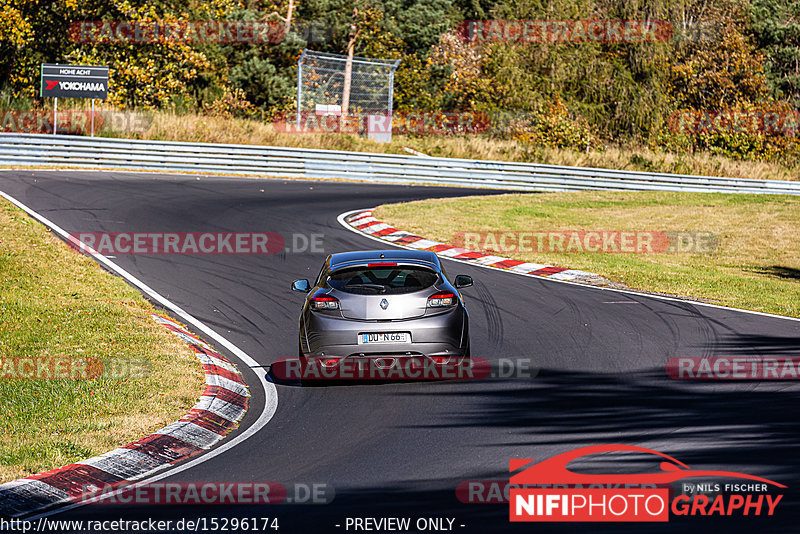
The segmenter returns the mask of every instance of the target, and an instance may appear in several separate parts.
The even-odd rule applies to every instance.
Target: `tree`
[[[763,64],[764,58],[746,32],[747,17],[743,5],[735,0],[719,0],[712,5],[703,5],[704,17],[714,21],[714,33],[703,39],[690,40],[678,46],[670,68],[669,88],[677,107],[709,111],[746,108],[765,99],[768,92]]]
[[[771,88],[777,98],[785,98],[791,101],[796,109],[800,107],[800,2],[788,0],[753,0],[750,13],[751,19],[751,30],[757,45],[766,55],[765,74]]]
[[[185,0],[91,0],[80,2],[74,0],[7,0],[0,26],[0,61],[4,75],[0,80],[0,86],[15,97],[38,97],[39,65],[44,62],[77,63],[108,65],[110,73],[109,102],[115,105],[124,106],[159,107],[165,105],[176,96],[191,97],[197,81],[203,81],[203,73],[216,84],[225,82],[208,73],[212,67],[207,56],[191,43],[173,41],[131,42],[86,42],[81,35],[71,31],[71,24],[83,21],[143,21],[178,22],[224,16],[232,10],[236,0],[213,0],[196,5]],[[7,19],[5,14],[14,15]]]
[[[226,77],[232,87],[243,91],[248,101],[263,110],[272,113],[288,110],[294,106],[296,75],[296,62],[302,50],[307,44],[303,37],[303,22],[294,17],[292,29],[287,33],[282,30],[286,17],[281,16],[281,29],[275,37],[275,41],[268,44],[258,43],[232,43],[222,45],[213,55],[216,64],[215,71]],[[278,18],[269,16],[274,13],[287,13],[289,0],[277,3],[271,3],[258,9],[238,9],[231,15],[235,20],[266,21]]]

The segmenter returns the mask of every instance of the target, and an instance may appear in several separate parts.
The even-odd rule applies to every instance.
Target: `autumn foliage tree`
[[[108,64],[112,78],[108,103],[120,107],[155,108],[266,118],[295,106],[296,62],[303,48],[334,53],[346,52],[352,23],[358,28],[355,55],[402,60],[395,76],[394,104],[396,110],[471,111],[499,113],[503,121],[490,132],[531,145],[586,149],[612,143],[644,144],[669,150],[710,150],[734,157],[779,159],[796,153],[797,136],[755,132],[685,134],[670,127],[676,113],[740,112],[792,114],[800,104],[800,3],[791,0],[294,0],[291,30],[273,43],[197,43],[162,40],[143,43],[104,43],[78,42],[70,36],[69,25],[83,21],[186,21],[211,20],[285,21],[290,0],[0,0],[0,89],[7,102],[37,102],[39,64],[46,62]],[[459,23],[473,19],[555,21],[656,21],[669,24],[673,33],[655,42],[586,41],[558,42],[469,41],[458,31]]]

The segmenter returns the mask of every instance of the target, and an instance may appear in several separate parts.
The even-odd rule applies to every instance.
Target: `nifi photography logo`
[[[775,488],[783,489],[787,487],[765,478],[738,472],[692,469],[675,458],[654,450],[636,446],[609,444],[579,448],[539,462],[532,459],[510,459],[510,476],[509,519],[513,522],[668,522],[671,514],[677,516],[772,516],[783,495],[775,493]],[[660,472],[636,474],[587,474],[573,472],[567,466],[572,462],[598,453],[644,453],[659,462]],[[692,483],[682,482],[687,479],[695,479]]]

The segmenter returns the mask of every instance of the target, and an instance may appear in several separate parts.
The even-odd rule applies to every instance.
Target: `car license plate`
[[[403,333],[365,333],[359,334],[359,344],[368,344],[373,343],[377,344],[384,343],[406,343],[410,342],[410,333],[405,332]]]

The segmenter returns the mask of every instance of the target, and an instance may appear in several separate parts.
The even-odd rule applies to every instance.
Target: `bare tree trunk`
[[[353,17],[350,28],[350,36],[348,44],[344,83],[342,100],[341,113],[342,120],[346,117],[349,111],[349,106],[351,89],[352,67],[352,63],[353,59],[355,42],[357,35],[356,19],[358,12],[357,8],[354,8]]]
[[[294,0],[289,0],[288,13],[287,13],[285,29],[287,36],[291,28],[292,17],[294,4]]]

